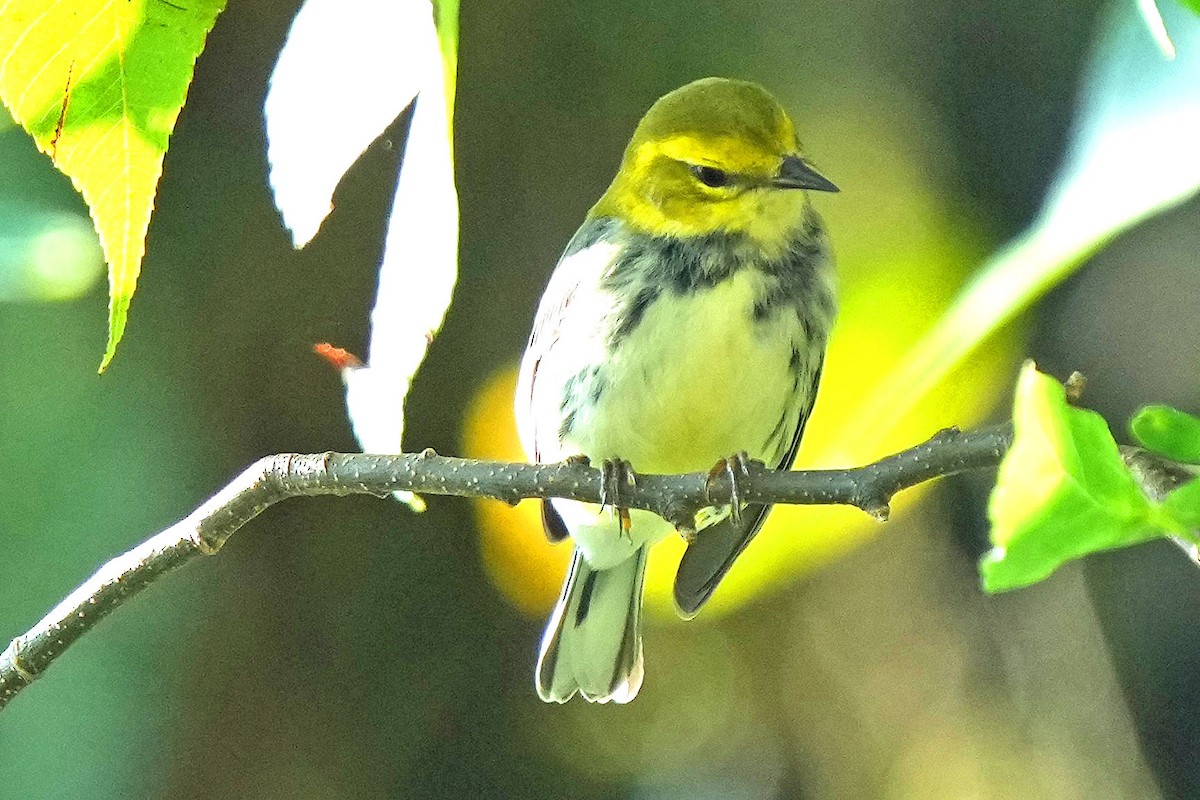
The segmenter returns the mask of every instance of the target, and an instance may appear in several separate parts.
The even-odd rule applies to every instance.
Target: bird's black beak
[[[818,173],[801,158],[794,156],[788,156],[784,160],[778,173],[770,181],[771,187],[787,189],[804,189],[828,192],[839,192],[838,187],[830,181]]]

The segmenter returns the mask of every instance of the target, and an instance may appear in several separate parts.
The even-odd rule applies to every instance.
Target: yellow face
[[[616,179],[592,212],[592,216],[616,216],[652,234],[687,237],[717,232],[746,233],[768,252],[782,247],[800,221],[806,201],[804,189],[837,191],[803,160],[793,124],[781,106],[762,88],[746,82],[712,78],[691,83],[661,98],[642,119],[628,147]]]

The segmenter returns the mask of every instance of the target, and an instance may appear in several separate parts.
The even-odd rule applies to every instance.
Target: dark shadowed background
[[[1038,587],[994,598],[980,594],[975,562],[986,546],[986,475],[946,481],[883,528],[862,525],[834,544],[688,625],[656,611],[646,631],[646,685],[630,707],[544,706],[533,691],[532,664],[562,554],[533,562],[505,550],[503,517],[459,499],[433,498],[423,516],[372,498],[294,500],[272,509],[233,538],[220,556],[171,575],[82,640],[0,716],[0,798],[319,798],[612,797],[651,798],[1182,798],[1200,796],[1200,572],[1165,543],[1075,563]],[[1085,55],[1107,7],[1093,0],[863,0],[697,4],[685,2],[465,2],[462,6],[456,149],[462,216],[461,276],[454,304],[408,401],[407,447],[457,455],[500,452],[509,435],[504,383],[522,349],[538,296],[561,248],[611,177],[634,123],[657,96],[697,76],[725,75],[761,81],[791,110],[816,162],[844,191],[821,201],[839,255],[850,316],[929,320],[981,257],[1028,224],[1062,154]],[[210,37],[168,155],[129,331],[108,374],[95,376],[104,338],[104,286],[61,302],[0,299],[0,641],[24,631],[104,560],[178,519],[261,454],[354,449],[337,376],[310,353],[324,339],[361,352],[405,120],[397,122],[345,179],[323,233],[303,252],[293,253],[268,196],[261,100],[296,3],[233,0]],[[1200,340],[1200,206],[1195,201],[1122,237],[989,348],[986,375],[953,386],[965,424],[1005,413],[1017,361],[1026,353],[1060,376],[1076,368],[1092,378],[1086,399],[1119,431],[1133,409],[1151,400],[1200,411],[1196,342]],[[18,214],[87,213],[22,131],[0,130],[0,225],[18,226]],[[889,332],[846,327],[814,437],[836,441],[839,398],[854,393],[857,362],[893,340]],[[491,538],[481,559],[480,519]]]

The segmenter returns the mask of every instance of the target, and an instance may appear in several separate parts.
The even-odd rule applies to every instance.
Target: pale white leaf
[[[354,431],[365,452],[400,453],[404,420],[403,406],[413,377],[444,317],[457,278],[458,214],[443,68],[431,12],[421,21],[419,41],[411,42],[413,66],[421,76],[421,89],[414,108],[387,231],[376,300],[372,313],[367,364],[346,374],[348,408]],[[396,497],[413,505],[420,500],[410,494],[398,492]]]
[[[307,0],[297,14],[274,70],[264,106],[271,182],[275,202],[297,248],[311,240],[332,208],[332,198],[339,180],[373,140],[410,104],[424,81],[426,39],[432,11],[428,0]]]

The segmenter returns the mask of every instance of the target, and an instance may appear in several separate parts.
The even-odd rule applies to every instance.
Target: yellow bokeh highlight
[[[475,506],[485,566],[492,580],[517,607],[531,614],[542,614],[557,598],[572,552],[571,544],[551,545],[542,531],[540,501],[526,500],[513,507],[495,500],[475,500]],[[513,401],[517,375],[514,366],[497,371],[480,389],[468,408],[464,429],[464,451],[468,457],[501,461],[527,461],[518,439]]]
[[[1016,330],[1003,331],[908,411],[889,418],[863,418],[863,408],[887,407],[892,400],[875,396],[884,378],[947,309],[985,250],[982,236],[970,215],[950,202],[933,169],[906,149],[907,143],[933,134],[879,126],[879,117],[858,116],[844,105],[834,114],[815,116],[831,122],[808,142],[823,168],[843,189],[842,195],[821,199],[820,210],[828,224],[837,258],[841,296],[839,321],[830,345],[818,400],[799,452],[798,468],[858,467],[922,441],[944,426],[973,426],[1008,398],[1018,356]],[[884,527],[853,507],[776,507],[765,526],[724,581],[700,619],[713,618],[826,563]],[[490,501],[476,503],[485,563],[496,584],[522,609],[543,614],[556,597],[570,554],[570,544],[551,546],[543,537],[537,503],[525,502],[515,509]],[[465,423],[464,450],[470,457],[524,460],[513,422],[512,402],[516,366],[500,368],[477,394]],[[657,617],[673,616],[672,583],[685,544],[672,536],[654,549],[647,571],[646,608]],[[893,504],[893,514],[907,514],[925,488],[904,492]],[[920,126],[920,114],[908,117],[908,126]],[[906,398],[896,397],[895,406],[907,408]]]
[[[78,214],[44,209],[31,204],[0,204],[0,302],[50,302],[74,299],[91,290],[103,275],[104,263],[97,236],[89,222]]]

